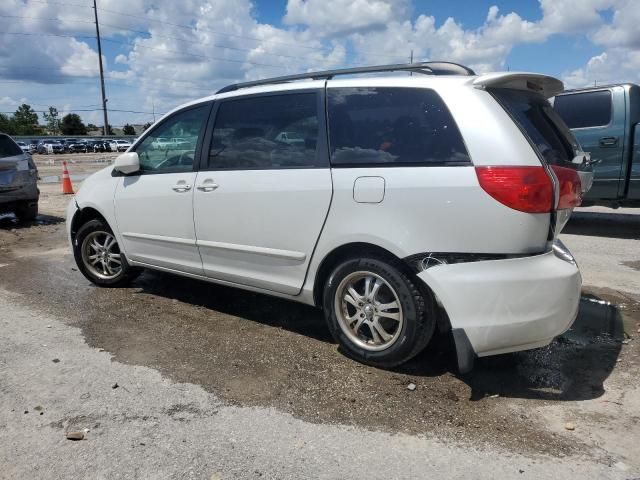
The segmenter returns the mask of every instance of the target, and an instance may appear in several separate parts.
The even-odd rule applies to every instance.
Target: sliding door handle
[[[202,184],[196,187],[199,190],[205,192],[211,192],[218,188],[220,186],[211,179],[205,179]]]
[[[172,189],[175,191],[181,193],[187,192],[187,191],[191,190],[192,186],[187,184],[177,184],[172,187]]]

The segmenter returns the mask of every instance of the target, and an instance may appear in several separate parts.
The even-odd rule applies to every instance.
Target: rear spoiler
[[[553,97],[564,90],[564,86],[563,82],[553,77],[541,74],[521,72],[504,72],[500,73],[491,73],[477,77],[472,83],[474,87],[482,89],[487,88],[506,88],[531,91],[540,93],[546,98]]]

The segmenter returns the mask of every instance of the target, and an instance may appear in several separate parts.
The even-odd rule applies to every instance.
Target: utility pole
[[[411,65],[413,62],[413,49],[411,49],[410,54],[410,59],[409,57],[410,63]],[[410,72],[410,76],[412,76],[412,72]]]
[[[107,101],[105,93],[104,75],[103,68],[102,59],[101,44],[96,0],[93,0],[93,7],[95,16],[95,20],[97,41],[99,64],[100,77],[101,85],[102,101],[104,121],[103,133],[104,137],[108,135],[108,126],[107,105]]]
[[[155,112],[155,103],[153,97],[152,100],[152,107],[153,119],[154,125],[156,121]]]

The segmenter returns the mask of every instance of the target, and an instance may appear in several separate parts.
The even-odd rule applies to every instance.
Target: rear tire
[[[73,241],[73,251],[76,264],[83,275],[94,284],[101,287],[120,287],[127,286],[140,274],[141,270],[130,266],[123,252],[121,252],[115,236],[107,224],[103,220],[95,219],[89,221],[80,227]]]
[[[19,221],[31,221],[35,220],[38,214],[38,201],[37,199],[34,201],[25,202],[16,208],[14,212]]]
[[[328,326],[333,336],[347,355],[363,363],[384,368],[392,368],[408,361],[424,349],[432,337],[436,323],[436,316],[433,296],[427,291],[421,291],[416,281],[397,263],[373,257],[346,260],[333,270],[324,288],[323,305]]]

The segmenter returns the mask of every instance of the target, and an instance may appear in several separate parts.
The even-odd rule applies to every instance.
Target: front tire
[[[80,227],[73,241],[73,250],[76,263],[82,274],[93,283],[101,287],[119,287],[126,286],[139,275],[140,270],[130,266],[125,256],[121,251],[115,236],[107,224],[103,220],[95,219],[89,221]]]
[[[422,291],[415,280],[397,263],[374,257],[347,260],[336,267],[330,276],[324,289],[323,304],[325,315],[330,331],[347,355],[363,363],[384,368],[392,368],[408,361],[424,349],[433,335],[436,322],[436,317],[433,296],[427,291]]]
[[[25,202],[17,207],[14,212],[18,220],[25,222],[26,221],[31,221],[35,220],[38,214],[38,201],[37,199],[34,201]]]

